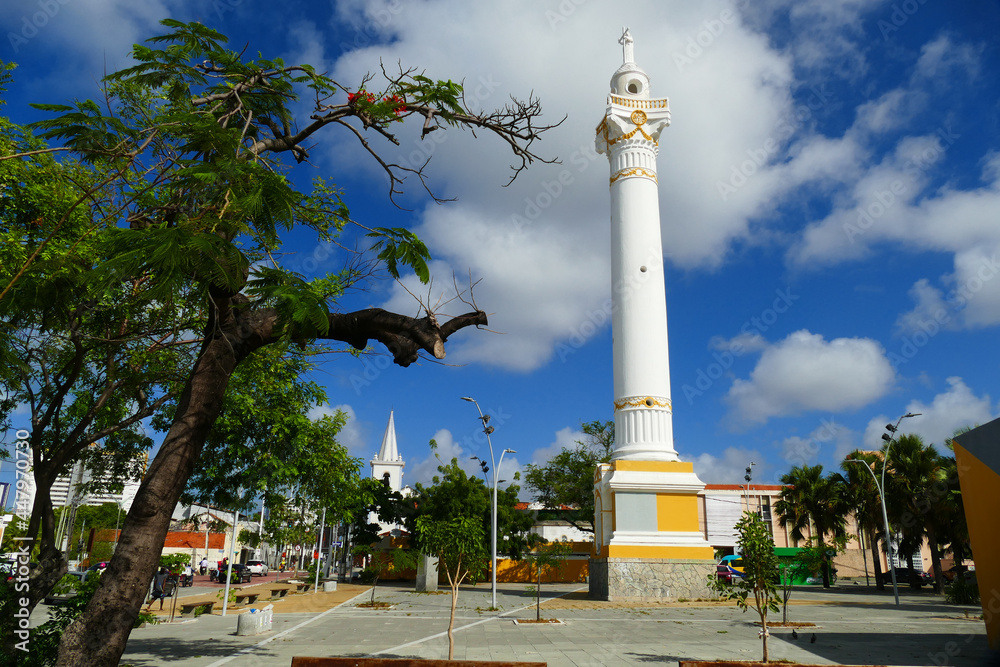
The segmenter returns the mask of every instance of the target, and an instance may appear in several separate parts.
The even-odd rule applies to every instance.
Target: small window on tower
[[[637,94],[641,91],[641,86],[637,81],[633,81],[628,84],[627,89],[629,93],[633,94]]]

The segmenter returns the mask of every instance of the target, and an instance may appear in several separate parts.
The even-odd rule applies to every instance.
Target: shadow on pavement
[[[671,663],[689,659],[691,658],[681,656],[631,653],[625,654],[632,657],[639,662],[664,663]]]
[[[127,663],[136,667],[159,667],[172,661],[191,658],[221,658],[229,656],[248,647],[247,643],[222,638],[197,641],[180,638],[159,637],[153,638],[138,638],[134,636],[129,639]],[[255,650],[254,655],[273,655],[265,648]]]
[[[807,651],[819,657],[837,664],[926,665],[1000,666],[1000,653],[989,650],[986,636],[981,634],[929,633],[876,633],[862,632],[856,633],[800,631],[798,640],[792,640],[790,634],[771,634],[771,642],[778,641],[796,645],[798,649]],[[809,641],[814,633],[816,642]]]

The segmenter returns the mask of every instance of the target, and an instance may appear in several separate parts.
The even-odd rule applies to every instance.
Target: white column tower
[[[610,168],[612,283],[614,304],[613,329],[614,403],[616,445],[612,460],[679,461],[673,442],[666,309],[656,167],[659,133],[671,123],[667,98],[650,99],[648,75],[634,63],[631,35],[627,29],[620,40],[624,50],[623,64],[613,75],[605,118],[597,128],[596,150],[609,156]]]
[[[709,596],[705,578],[714,570],[713,551],[701,528],[698,494],[704,487],[690,463],[680,460],[673,442],[665,293],[656,166],[660,133],[671,123],[668,99],[650,97],[649,76],[634,63],[632,38],[627,28],[619,41],[623,48],[623,63],[613,75],[604,118],[597,127],[596,150],[607,155],[610,165],[611,242],[612,273],[615,446],[610,463],[600,465],[595,474],[595,538],[590,570],[591,597],[610,600],[670,599]]]

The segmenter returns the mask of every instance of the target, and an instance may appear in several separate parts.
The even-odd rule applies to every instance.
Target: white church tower
[[[393,412],[390,410],[390,415],[379,453],[370,462],[373,478],[387,481],[389,488],[393,491],[398,492],[402,490],[402,477],[405,464],[398,452]]]
[[[627,28],[619,41],[623,49],[623,63],[612,76],[605,114],[596,131],[596,151],[607,155],[610,165],[610,194],[615,443],[611,463],[599,465],[595,477],[595,550],[590,567],[591,597],[612,600],[708,597],[704,579],[714,570],[713,550],[701,532],[697,494],[704,486],[690,463],[681,461],[674,446],[668,351],[666,306],[656,163],[661,132],[671,124],[668,98],[651,98],[649,77],[634,61],[633,40]]]

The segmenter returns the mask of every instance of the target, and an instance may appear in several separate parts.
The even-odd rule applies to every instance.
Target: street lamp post
[[[504,449],[501,453],[500,460],[496,461],[490,438],[490,434],[494,431],[494,427],[487,425],[491,417],[483,413],[477,401],[470,397],[460,397],[464,400],[475,404],[480,415],[480,419],[483,423],[491,457],[490,462],[493,469],[491,532],[491,608],[496,610],[497,568],[497,514],[498,492],[498,474],[499,468],[506,453],[517,453],[513,449]],[[485,462],[480,459],[485,477],[486,469]]]
[[[899,425],[903,419],[918,416],[922,413],[908,413],[901,416],[894,425],[887,423],[886,428],[888,432],[882,435],[882,439],[886,441],[886,451],[883,457],[883,468],[881,474],[881,485],[872,468],[865,461],[854,459],[847,459],[848,462],[855,462],[862,463],[872,476],[880,497],[884,526],[884,535],[888,553],[888,559],[891,572],[895,605],[899,606],[898,586],[894,561],[894,552],[887,515],[884,491],[885,487],[885,474],[887,467],[889,453]]]

